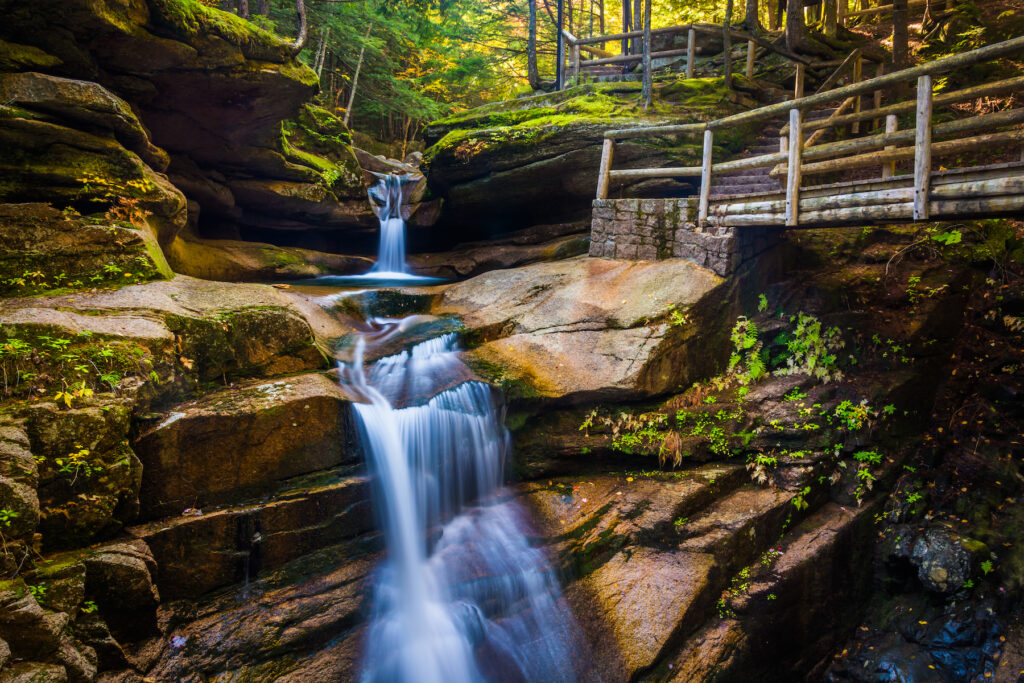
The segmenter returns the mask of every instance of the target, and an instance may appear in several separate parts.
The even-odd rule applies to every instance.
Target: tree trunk
[[[642,11],[641,0],[634,0],[633,19],[633,30],[636,31],[641,30],[642,25]],[[642,39],[638,38],[634,38],[633,43],[633,54],[640,54],[642,51]]]
[[[784,8],[781,4],[782,0],[768,0],[768,20],[769,30],[774,31],[778,30],[780,27],[782,15]]]
[[[540,85],[540,81],[537,57],[537,0],[528,0],[529,8],[529,31],[528,36],[527,75],[529,84],[534,90],[538,89]]]
[[[906,68],[908,63],[908,0],[894,0],[893,9],[893,32],[892,36],[893,52],[893,62],[895,70],[900,70]]]
[[[724,64],[724,85],[726,89],[731,88],[732,78],[732,60],[731,27],[731,23],[733,8],[733,0],[727,0],[725,16],[723,24],[723,42]]]
[[[804,19],[804,10],[802,0],[788,0],[786,4],[786,16],[785,35],[787,48],[792,52],[796,52],[804,46],[807,38],[807,31]]]
[[[748,32],[755,34],[761,33],[763,29],[760,23],[758,12],[758,0],[746,0],[744,26]]]
[[[374,24],[371,22],[367,29],[357,60],[357,64],[353,75],[351,88],[345,114],[343,120],[344,126],[349,126],[357,88],[360,73],[364,58],[366,43],[370,36]]]
[[[235,8],[234,5],[234,0],[221,0],[220,6],[223,11],[233,12]]]
[[[318,47],[316,59],[314,63],[314,70],[319,78],[321,76],[326,56],[327,46],[327,40],[329,32],[329,29],[325,28],[321,33],[319,47]]]
[[[827,37],[832,38],[836,38],[838,31],[838,9],[837,0],[827,0],[823,0],[824,4],[824,32]],[[840,2],[844,2],[847,0],[838,0]]]
[[[258,0],[256,14],[263,16],[268,16],[270,12],[270,0]]]
[[[293,56],[298,55],[305,46],[308,38],[308,30],[304,0],[296,0],[297,28],[297,35],[296,40],[293,44],[291,49]]]
[[[243,18],[248,19],[250,16],[249,8],[248,4],[248,0],[238,0],[238,15]]]
[[[562,34],[564,18],[563,9],[563,0],[558,0],[557,10],[556,31],[556,62],[555,66],[556,72],[556,91],[560,91],[564,87],[563,78],[565,53],[564,55],[565,42]]]

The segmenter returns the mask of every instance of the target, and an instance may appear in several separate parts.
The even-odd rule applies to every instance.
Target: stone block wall
[[[670,258],[686,258],[724,277],[733,273],[739,266],[779,243],[782,228],[744,228],[708,227],[702,233],[696,230],[697,198],[675,199],[617,199],[595,200],[593,206],[590,256],[630,260],[658,260]]]

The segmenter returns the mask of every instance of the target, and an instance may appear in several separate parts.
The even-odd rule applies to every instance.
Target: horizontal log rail
[[[684,33],[688,34],[687,47],[655,52],[651,51],[650,41],[644,40],[645,31],[639,30],[581,38],[562,28],[560,39],[567,48],[564,52],[566,58],[557,65],[558,73],[555,81],[564,87],[571,83],[579,83],[582,69],[590,67],[623,65],[628,68],[635,64],[649,64],[651,59],[668,58],[686,56],[686,78],[693,78],[696,55],[696,32],[723,36],[723,26],[698,23],[650,29],[649,36]],[[778,54],[799,67],[811,64],[811,60],[795,54],[763,38],[735,28],[729,27],[729,35],[733,38],[747,43],[746,77],[753,79],[754,52],[757,47]],[[640,39],[640,50],[628,51],[624,47],[623,54],[613,55],[605,51],[591,47],[592,45],[620,41],[625,45],[630,39]],[[590,59],[582,59],[580,54],[585,51],[595,56]],[[798,67],[798,73],[803,73]]]
[[[1024,51],[1024,36],[906,69],[828,91],[748,111],[705,123],[640,127],[605,131],[605,137],[615,140],[641,137],[695,133],[708,129],[717,130],[743,124],[770,121],[788,113],[789,109],[796,108],[805,111],[856,95],[863,95],[915,80],[920,76],[939,74],[957,68],[980,63]]]
[[[714,175],[772,166],[771,177],[784,180],[785,198],[777,200],[784,225],[795,226],[805,219],[800,187],[804,177],[868,167],[878,167],[884,183],[894,181],[896,161],[913,161],[912,192],[892,194],[912,203],[912,219],[928,220],[934,203],[932,159],[985,149],[1003,150],[1024,147],[1024,107],[933,123],[935,109],[991,95],[1024,91],[1024,77],[1005,79],[935,95],[932,76],[1024,51],[1024,37],[1020,37],[896,72],[862,80],[863,55],[855,49],[823,84],[825,88],[838,82],[843,71],[853,69],[851,84],[708,122],[654,126],[606,131],[598,198],[606,199],[612,181],[639,181],[652,178],[701,177],[697,204],[698,224],[707,224],[710,208],[709,189]],[[696,166],[613,170],[611,162],[616,142],[622,140],[693,135],[704,135],[703,164]],[[739,125],[776,120],[786,115],[789,121],[780,131],[780,152],[716,163],[713,158],[715,132]],[[917,83],[915,99],[882,106],[882,93],[911,80]],[[804,121],[807,111],[837,101],[839,106],[824,120]],[[917,112],[914,127],[899,131],[897,115]],[[848,127],[854,137],[825,143],[824,135]],[[860,136],[860,124],[871,119],[876,132],[884,120],[885,132]],[[874,107],[864,112],[860,107],[864,95],[875,94]],[[846,210],[856,208],[856,199],[841,199]],[[714,212],[729,211],[716,202]]]
[[[845,12],[844,15],[847,19],[852,18],[875,15],[879,14],[892,13],[894,8],[894,4],[889,4],[867,9],[849,12]],[[907,4],[908,11],[914,9],[921,8],[927,5],[930,7],[946,6],[946,0],[910,0]],[[840,3],[845,0],[839,0]]]

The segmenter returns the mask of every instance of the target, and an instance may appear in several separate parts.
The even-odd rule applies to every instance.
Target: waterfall
[[[405,224],[402,212],[407,198],[406,188],[411,185],[411,176],[389,175],[381,176],[377,185],[369,191],[370,199],[380,224],[380,237],[377,263],[368,272],[384,276],[404,275],[409,273],[405,260]]]
[[[364,683],[467,683],[479,681],[574,681],[580,648],[577,628],[562,599],[556,578],[543,551],[528,544],[526,512],[501,485],[509,438],[502,421],[503,411],[496,391],[480,381],[467,381],[442,391],[424,389],[430,378],[452,373],[452,365],[461,365],[454,334],[428,340],[401,354],[383,359],[363,370],[364,338],[357,338],[353,363],[341,366],[341,380],[367,402],[354,404],[374,485],[374,504],[387,547],[387,559],[375,575],[372,612],[361,678]],[[394,406],[401,396],[409,399],[410,386],[418,395],[401,409]]]

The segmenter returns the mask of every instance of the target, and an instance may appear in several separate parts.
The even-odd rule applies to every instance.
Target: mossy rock
[[[36,47],[0,40],[0,71],[22,71],[27,70],[36,71],[49,69],[60,65],[62,60]]]
[[[150,239],[145,226],[141,229],[125,222],[119,223],[101,217],[87,218],[72,212],[63,213],[43,204],[0,204],[0,237],[6,248],[0,255],[0,295],[16,296],[100,288],[114,288],[169,276],[169,269],[158,246]]]
[[[163,243],[169,242],[184,225],[186,216],[186,199],[165,177],[156,173],[135,154],[127,150],[111,135],[92,134],[44,121],[27,118],[0,108],[0,119],[5,119],[0,134],[0,202],[48,202],[59,208],[72,207],[83,213],[114,211],[136,216],[157,227],[157,237]]]

